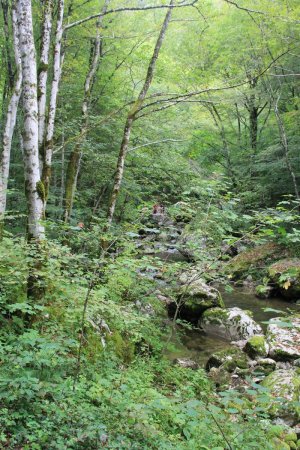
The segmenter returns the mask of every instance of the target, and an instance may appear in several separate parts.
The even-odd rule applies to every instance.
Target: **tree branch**
[[[141,11],[161,9],[178,8],[190,6],[194,6],[197,2],[199,0],[194,0],[189,3],[185,3],[169,6],[171,5],[150,5],[142,7],[125,7],[112,9],[108,10],[104,13],[103,12],[97,13],[92,15],[76,21],[72,23],[68,24],[64,27],[64,32],[74,27],[82,24],[94,19],[102,17],[109,14],[121,12],[132,11]]]

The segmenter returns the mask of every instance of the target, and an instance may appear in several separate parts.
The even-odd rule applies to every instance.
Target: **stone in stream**
[[[292,425],[298,423],[300,416],[300,409],[299,405],[300,395],[300,369],[278,369],[273,372],[264,379],[261,384],[263,387],[268,388],[272,397],[274,397],[274,402],[271,401],[268,409],[270,414],[274,417],[278,417],[284,420],[285,424]],[[281,400],[276,401],[276,398]]]
[[[232,348],[219,351],[212,354],[208,360],[206,364],[206,370],[210,371],[209,370],[214,367],[215,368],[221,367],[228,372],[232,372],[238,367],[242,369],[248,369],[248,359],[245,353],[238,348],[232,346]]]
[[[292,259],[283,259],[271,265],[268,270],[268,274],[271,281],[274,285],[276,289],[278,289],[281,295],[288,300],[296,300],[300,299],[300,259],[296,258]]]
[[[246,343],[244,350],[251,358],[262,357],[267,357],[269,352],[269,345],[266,341],[265,336],[261,335],[257,335],[250,337]]]
[[[202,313],[210,308],[219,307],[224,307],[224,304],[221,295],[218,290],[208,285],[201,279],[197,279],[197,275],[193,276],[189,274],[183,274],[179,280],[182,285],[179,289],[177,296],[176,302],[171,303],[168,307],[169,314],[173,316],[177,309],[177,305],[179,305],[179,317],[193,323],[197,323]]]
[[[300,358],[300,316],[292,316],[287,319],[283,318],[277,318],[271,319],[267,329],[267,341],[270,347],[269,354],[271,357],[277,360],[288,361],[295,360]]]
[[[208,334],[213,334],[229,340],[240,340],[247,339],[255,335],[262,335],[263,331],[260,325],[255,322],[250,315],[251,313],[243,310],[237,307],[236,307],[226,309],[220,308],[213,308],[204,312],[199,322],[200,327]]]

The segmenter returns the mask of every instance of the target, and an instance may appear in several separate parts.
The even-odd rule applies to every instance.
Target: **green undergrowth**
[[[147,259],[135,257],[134,252],[121,246],[123,250],[105,260],[88,260],[85,254],[74,255],[69,248],[51,241],[42,251],[43,266],[39,274],[46,295],[38,302],[27,297],[26,283],[33,250],[22,240],[6,238],[0,245],[0,275],[1,279],[0,298],[1,317],[0,346],[0,447],[13,450],[68,449],[174,449],[267,449],[277,448],[269,435],[270,421],[264,405],[268,397],[255,386],[246,397],[234,392],[217,395],[204,370],[185,369],[174,365],[164,359],[163,352],[168,332],[163,320],[163,307],[156,298],[154,281],[142,275],[151,263]],[[154,312],[147,315],[142,308],[149,304]],[[156,270],[163,269],[157,261]],[[87,307],[83,318],[84,303]]]

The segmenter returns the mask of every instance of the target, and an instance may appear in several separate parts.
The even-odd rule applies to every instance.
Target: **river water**
[[[189,330],[177,327],[171,336],[170,343],[165,353],[167,358],[171,360],[178,358],[190,358],[197,362],[200,366],[205,366],[210,355],[214,352],[232,347],[229,341],[213,336],[209,336],[197,329]],[[289,310],[300,312],[300,306],[286,301],[281,298],[273,298],[266,300],[258,299],[251,291],[244,288],[237,288],[230,293],[221,290],[226,307],[239,307],[242,309],[251,311],[253,315],[253,319],[260,324],[265,331],[267,326],[266,322],[270,319],[281,315],[280,313],[263,311],[266,307],[285,312]]]

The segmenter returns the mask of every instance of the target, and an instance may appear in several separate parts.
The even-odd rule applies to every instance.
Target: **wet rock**
[[[294,316],[287,319],[278,318],[272,319],[268,326],[267,333],[267,341],[270,347],[269,354],[271,357],[277,360],[287,361],[294,360],[300,358],[300,317]]]
[[[204,312],[199,323],[199,324],[206,333],[217,335],[229,340],[238,340],[247,339],[257,334],[262,334],[262,328],[250,316],[248,312],[236,307],[226,309],[218,308],[213,308]]]
[[[216,368],[221,367],[225,370],[229,372],[233,372],[237,367],[243,369],[248,369],[248,361],[247,357],[244,352],[237,348],[233,347],[233,348],[222,350],[211,355],[206,364],[206,370],[210,371],[209,370],[214,367]]]
[[[210,308],[219,307],[224,307],[224,304],[221,295],[218,290],[206,284],[203,280],[188,275],[184,275],[180,277],[181,286],[177,295],[177,301],[170,304],[168,310],[170,315],[174,315],[177,308],[177,303],[179,306],[179,317],[193,323],[197,323],[202,313]]]
[[[255,367],[255,372],[260,372],[264,374],[265,375],[267,375],[274,371],[276,368],[276,363],[273,359],[269,358],[262,358],[257,360],[257,364]]]
[[[259,285],[258,285],[255,290],[255,296],[261,299],[267,299],[271,297],[275,290],[273,286]]]
[[[286,370],[282,369],[278,369],[273,372],[264,379],[261,384],[264,387],[268,388],[272,397],[274,397],[274,403],[270,402],[269,413],[275,417],[283,419],[285,423],[291,426],[299,422],[298,421],[300,416],[300,410],[299,406],[295,405],[294,402],[299,402],[300,398],[300,371],[293,369]],[[280,400],[276,402],[276,398],[281,398],[285,401]]]
[[[295,258],[293,259],[283,259],[275,263],[269,267],[268,272],[270,278],[272,282],[279,291],[283,297],[289,300],[298,300],[300,297],[300,259]]]
[[[199,368],[199,365],[194,361],[188,358],[178,358],[174,360],[174,363],[179,366],[185,368],[187,368],[195,370]]]
[[[261,357],[265,357],[268,355],[269,351],[269,346],[264,336],[262,335],[257,335],[250,337],[246,343],[244,350],[251,358]]]

